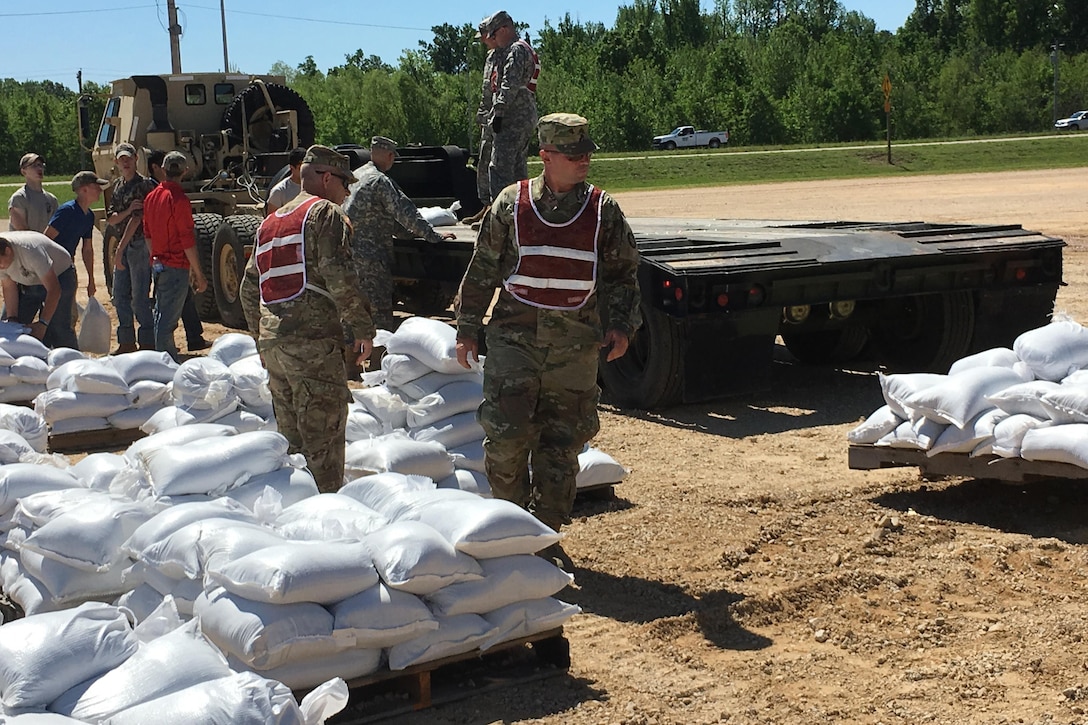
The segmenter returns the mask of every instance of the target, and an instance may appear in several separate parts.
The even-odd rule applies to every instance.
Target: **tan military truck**
[[[189,159],[191,171],[182,184],[193,203],[199,255],[211,283],[207,291],[196,297],[201,317],[244,329],[245,322],[238,299],[238,288],[246,254],[260,220],[268,187],[286,165],[289,151],[296,146],[308,146],[314,142],[314,118],[302,96],[284,85],[283,77],[216,73],[134,76],[114,81],[97,133],[93,132],[85,100],[80,105],[80,132],[99,176],[111,179],[119,175],[114,162],[115,147],[126,141],[140,149],[139,172],[147,174],[146,161],[149,150],[180,151]],[[99,213],[98,226],[103,235],[102,260],[112,259],[122,231],[105,223],[104,213]],[[104,264],[108,284],[113,282],[111,265]]]

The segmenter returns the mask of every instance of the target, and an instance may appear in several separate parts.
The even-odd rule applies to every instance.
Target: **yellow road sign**
[[[886,74],[883,79],[882,87],[886,100],[890,95],[892,87],[890,77]]]

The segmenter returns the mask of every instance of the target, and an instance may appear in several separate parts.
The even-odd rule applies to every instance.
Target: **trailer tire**
[[[252,248],[261,219],[251,215],[238,215],[225,217],[214,238],[211,275],[211,284],[220,318],[224,325],[246,331],[248,326],[240,298],[239,290],[247,259],[245,252],[246,248]]]
[[[972,293],[967,291],[942,293],[893,298],[882,302],[877,324],[870,330],[878,357],[889,370],[897,372],[910,372],[927,371],[945,373],[952,363],[963,357],[969,351],[975,325],[975,305]]]
[[[633,336],[626,354],[613,362],[605,362],[602,354],[599,375],[606,400],[620,407],[647,409],[663,408],[679,402],[683,392],[685,336],[682,323],[655,309],[642,304],[643,324]]]
[[[869,340],[869,332],[866,327],[859,325],[851,325],[839,329],[812,331],[808,332],[781,332],[784,344],[790,353],[802,363],[815,365],[846,362],[859,356],[865,348]]]
[[[396,299],[400,300],[408,312],[414,315],[429,316],[437,316],[446,313],[453,303],[453,299],[456,294],[456,285],[433,280],[419,280],[413,283],[395,283],[394,290]]]
[[[113,225],[106,225],[102,237],[102,259],[103,271],[107,290],[112,297],[113,281],[113,260],[120,242],[121,233],[119,229]]]
[[[221,129],[226,131],[232,142],[241,144],[245,128],[249,130],[249,150],[253,153],[290,152],[293,142],[275,131],[264,94],[258,85],[253,84],[241,91],[227,107],[222,118]],[[314,143],[315,125],[313,114],[303,97],[291,88],[268,82],[265,86],[276,110],[295,110],[297,119],[299,146],[306,148]]]
[[[215,237],[223,220],[222,215],[209,213],[194,214],[195,235],[198,258],[205,276],[209,281],[209,287],[203,292],[194,294],[194,300],[200,319],[207,322],[219,322],[219,315],[214,290],[210,283],[213,266],[213,251]]]

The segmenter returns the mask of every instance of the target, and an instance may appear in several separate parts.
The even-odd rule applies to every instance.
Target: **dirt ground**
[[[611,501],[580,501],[564,546],[576,564],[576,588],[568,598],[585,610],[566,626],[573,661],[568,674],[480,694],[390,723],[532,723],[563,725],[899,723],[1088,723],[1088,599],[1088,487],[1062,480],[1024,486],[961,479],[922,481],[915,468],[854,472],[847,467],[846,433],[882,403],[874,374],[803,368],[777,363],[771,393],[644,413],[605,408],[596,444],[632,470]],[[1057,307],[1088,323],[1088,171],[1082,170],[803,183],[617,194],[628,216],[649,216],[1015,223],[1066,239],[1065,280]],[[224,329],[208,325],[209,338]]]

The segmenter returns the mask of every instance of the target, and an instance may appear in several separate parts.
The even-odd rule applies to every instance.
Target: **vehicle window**
[[[119,114],[120,100],[118,97],[113,97],[108,101],[104,112],[103,121],[97,141],[99,145],[108,145],[112,144],[117,132],[116,126],[112,124],[110,119],[115,117]]]
[[[185,84],[185,101],[186,105],[204,105],[206,102],[206,90],[203,84]]]
[[[235,95],[234,84],[230,83],[218,83],[214,85],[214,100],[216,104],[223,105],[229,104],[233,99]]]

